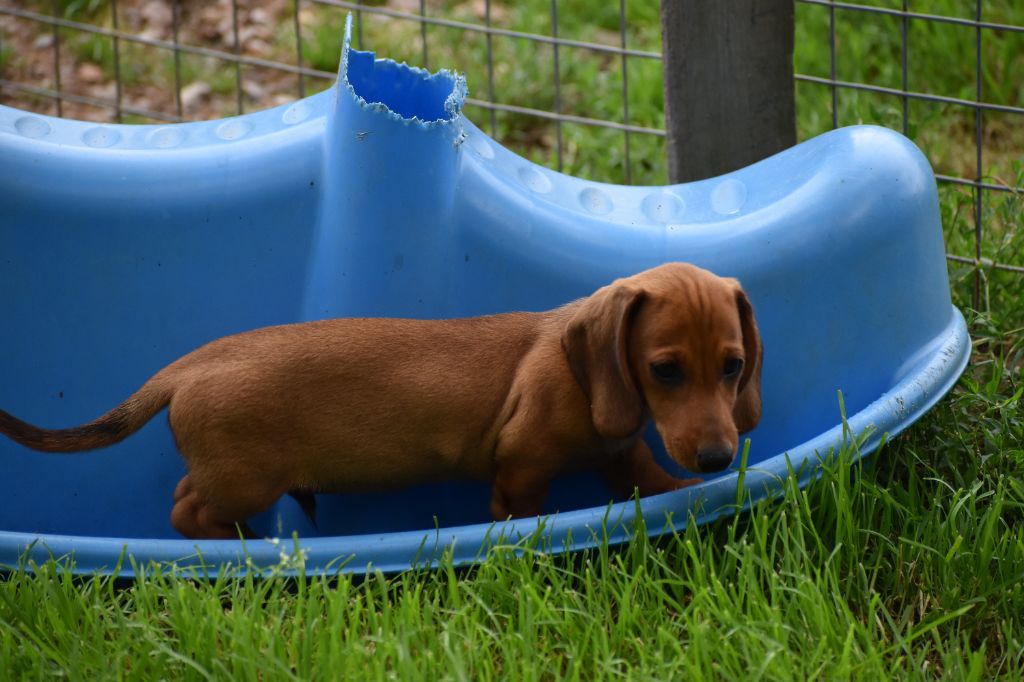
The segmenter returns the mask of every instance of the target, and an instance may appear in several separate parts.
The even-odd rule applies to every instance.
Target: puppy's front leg
[[[491,513],[496,522],[510,518],[521,518],[539,515],[548,492],[551,476],[549,472],[536,469],[526,466],[514,466],[506,464],[499,469],[492,485]]]
[[[680,489],[703,482],[701,478],[681,479],[674,478],[656,462],[650,449],[643,440],[639,439],[632,447],[614,458],[602,470],[605,480],[615,495],[624,498],[631,497],[636,489],[641,497]]]

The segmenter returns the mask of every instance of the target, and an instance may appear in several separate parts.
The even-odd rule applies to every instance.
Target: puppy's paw
[[[700,484],[705,482],[704,479],[698,478],[691,478],[689,479],[674,479],[674,483],[673,490],[678,490]]]

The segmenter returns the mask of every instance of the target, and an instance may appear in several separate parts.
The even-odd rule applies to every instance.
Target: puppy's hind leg
[[[174,505],[171,512],[171,525],[185,537],[196,539],[223,539],[254,538],[258,537],[244,520],[269,508],[283,493],[237,483],[220,494],[212,495],[207,492],[208,486],[200,485],[190,472],[179,483],[174,494]]]

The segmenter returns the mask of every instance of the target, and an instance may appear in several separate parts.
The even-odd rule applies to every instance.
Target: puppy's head
[[[673,262],[618,281],[598,291],[578,307],[566,328],[562,341],[572,372],[589,399],[596,432],[608,438],[626,438],[639,432],[649,416],[653,419],[671,457],[692,472],[715,472],[729,467],[736,453],[739,434],[754,429],[760,418],[761,341],[750,302],[737,281],[716,276],[695,266]]]

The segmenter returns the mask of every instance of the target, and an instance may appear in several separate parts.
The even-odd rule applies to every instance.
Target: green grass
[[[70,674],[79,678],[352,679],[806,679],[891,678],[1019,679],[1024,672],[1024,532],[1020,523],[1024,500],[1024,430],[1015,413],[1022,388],[1007,359],[1017,360],[1022,348],[1002,346],[1005,354],[982,361],[954,394],[914,429],[863,464],[853,461],[853,444],[826,466],[820,480],[803,491],[790,484],[778,502],[757,505],[749,514],[650,541],[642,534],[622,549],[600,548],[576,557],[553,556],[537,546],[496,547],[481,565],[468,569],[415,570],[390,578],[239,578],[228,575],[210,583],[173,572],[151,575],[124,588],[108,578],[73,579],[62,564],[35,566],[36,576],[19,571],[0,583],[0,658],[11,680]]]
[[[973,364],[953,392],[920,422],[861,465],[848,449],[805,491],[790,486],[781,499],[733,519],[651,541],[641,535],[627,546],[571,557],[499,548],[475,569],[416,570],[394,577],[193,581],[187,575],[157,574],[124,586],[106,578],[73,578],[63,565],[50,563],[0,579],[0,675],[7,679],[74,678],[453,679],[1023,679],[1024,675],[1024,427],[1020,370],[1024,352],[1024,276],[973,265],[949,264],[954,302],[966,311],[975,345]],[[969,99],[974,97],[974,31],[968,28],[910,22],[910,89]],[[837,13],[838,78],[901,88],[899,19],[842,11]],[[974,112],[964,107],[910,101],[908,132],[941,173],[974,178]],[[609,56],[561,48],[562,111],[598,118],[622,119],[621,63]],[[551,110],[552,49],[510,38],[494,37],[495,91],[498,101]],[[617,131],[563,124],[563,171],[603,181],[625,180],[625,138]],[[984,32],[984,99],[999,104],[1024,106],[1024,35]],[[1024,197],[986,191],[982,208],[983,257],[1024,267]],[[982,177],[995,184],[1024,185],[1022,117],[986,113]],[[486,40],[433,26],[428,31],[429,66],[466,70],[473,96],[487,99]],[[556,166],[555,125],[533,117],[498,113],[493,132],[506,145],[540,163]],[[579,0],[558,4],[561,36],[618,44],[617,4]],[[795,64],[800,74],[829,75],[828,8],[798,4]],[[363,17],[364,48],[417,65],[423,61],[419,27],[415,23]],[[628,60],[630,123],[662,127],[661,64],[651,60]],[[974,191],[942,184],[939,197],[948,251],[974,256]],[[840,124],[877,123],[903,130],[901,98],[842,91],[836,115]],[[303,35],[306,63],[334,72],[343,12],[318,5]],[[798,130],[802,139],[832,128],[831,97],[827,87],[797,84]],[[630,135],[631,181],[642,185],[667,181],[662,143],[656,136]],[[495,2],[495,25],[518,30],[549,33],[549,1]],[[629,3],[629,47],[660,51],[657,3]],[[233,66],[185,56],[186,82],[195,79],[234,81]],[[1024,7],[1013,0],[988,0],[985,19],[1024,25]],[[912,2],[915,11],[971,17],[973,2]],[[431,11],[477,23],[472,2],[430,3]],[[174,82],[169,59],[148,60],[159,83]],[[102,2],[64,3],[81,16],[102,16]],[[466,114],[490,132],[491,112],[471,106]],[[292,46],[289,33],[276,40],[283,60]],[[876,0],[879,6],[901,7],[900,0]],[[225,96],[225,114],[233,114],[233,97]]]

